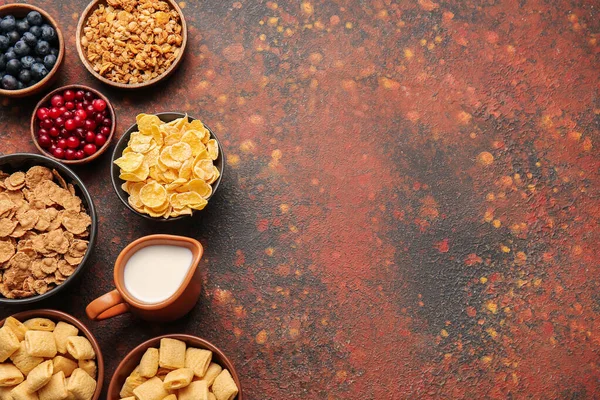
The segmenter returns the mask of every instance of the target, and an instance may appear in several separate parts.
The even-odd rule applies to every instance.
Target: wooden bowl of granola
[[[181,63],[187,43],[187,27],[183,13],[175,0],[92,0],[80,16],[76,32],[76,44],[79,58],[90,73],[105,84],[122,89],[135,89],[147,87],[156,84],[171,75]]]

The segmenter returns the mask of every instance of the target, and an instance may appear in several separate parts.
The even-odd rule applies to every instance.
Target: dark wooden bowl
[[[64,59],[65,47],[63,36],[55,20],[46,12],[41,8],[28,4],[18,3],[20,4],[7,4],[0,7],[0,17],[11,14],[18,18],[24,17],[31,11],[38,11],[44,18],[56,31],[58,39],[59,53],[55,65],[43,79],[32,86],[18,90],[10,90],[0,89],[0,96],[16,98],[29,96],[39,92],[53,83],[57,77],[57,73],[62,64]]]
[[[162,74],[153,79],[141,83],[131,84],[118,83],[104,77],[94,70],[92,65],[87,59],[85,55],[84,50],[81,44],[81,38],[84,36],[83,31],[86,21],[91,13],[96,10],[99,4],[106,4],[107,0],[92,0],[81,14],[76,30],[76,48],[80,59],[88,71],[96,78],[107,85],[123,89],[138,89],[154,85],[171,75],[177,68],[180,64],[183,58],[187,43],[187,27],[183,12],[175,0],[164,0],[173,9],[177,12],[180,18],[182,29],[181,35],[183,40],[180,48],[180,52],[177,57],[166,71]]]
[[[151,347],[160,348],[160,339],[165,338],[177,339],[186,342],[187,346],[210,350],[213,352],[213,361],[220,365],[224,369],[228,369],[239,390],[238,394],[234,400],[243,400],[242,386],[234,366],[224,353],[210,342],[195,336],[184,334],[170,334],[162,336],[156,337],[141,344],[128,353],[123,360],[118,366],[111,379],[109,387],[107,400],[116,400],[120,399],[119,393],[126,379],[139,363],[146,350]]]
[[[57,310],[47,309],[39,309],[37,310],[30,310],[14,314],[11,316],[22,322],[31,318],[48,318],[55,322],[62,321],[73,325],[79,329],[80,333],[90,341],[96,355],[97,373],[96,379],[97,383],[96,389],[91,399],[92,400],[98,400],[101,394],[104,378],[104,365],[102,353],[99,345],[96,339],[88,328],[80,321],[76,318],[66,313]],[[4,324],[4,320],[0,321],[0,326]]]
[[[31,119],[30,126],[30,131],[33,142],[39,152],[52,159],[67,165],[79,165],[87,163],[96,159],[109,148],[117,126],[116,114],[112,104],[108,98],[96,89],[82,85],[68,85],[56,89],[48,94],[40,100],[34,109]],[[69,160],[56,158],[49,152],[40,146],[37,139],[37,134],[39,119],[37,116],[37,110],[45,104],[50,104],[50,100],[54,95],[68,89],[75,91],[80,90],[89,91],[93,93],[99,98],[105,101],[111,118],[113,122],[110,133],[107,137],[106,143],[92,155],[79,160]]]
[[[154,221],[169,222],[192,217],[201,213],[197,210],[192,210],[192,215],[184,215],[170,218],[154,217],[140,212],[131,207],[128,201],[129,194],[122,189],[121,184],[125,182],[119,178],[120,172],[120,168],[114,164],[115,160],[122,156],[122,152],[127,146],[130,139],[131,133],[138,130],[137,123],[131,126],[121,137],[114,148],[111,160],[111,179],[113,187],[117,195],[126,207],[136,214],[148,220]],[[212,185],[212,193],[208,200],[214,196],[218,188],[223,177],[225,161],[225,157],[222,145],[219,140],[208,126],[204,125],[206,129],[210,132],[211,138],[216,140],[219,150],[219,157],[214,162],[215,167],[217,168],[220,174],[218,179]],[[164,122],[170,122],[176,119],[186,116],[186,114],[177,112],[164,112],[155,114]],[[195,117],[188,116],[189,121],[197,119]]]
[[[30,168],[37,165],[57,170],[67,183],[71,183],[75,188],[76,194],[81,198],[83,207],[91,217],[91,222],[88,248],[83,259],[74,273],[65,280],[62,284],[43,294],[21,299],[10,299],[0,296],[0,306],[4,307],[12,305],[23,305],[41,301],[57,294],[76,282],[88,265],[88,261],[94,248],[97,234],[98,222],[95,207],[90,194],[81,180],[74,172],[61,163],[43,155],[26,153],[15,153],[17,154],[0,155],[0,170],[9,173],[17,171],[25,171]]]

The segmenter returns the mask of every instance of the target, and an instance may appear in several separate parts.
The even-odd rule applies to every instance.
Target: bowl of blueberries
[[[11,97],[24,97],[38,92],[51,83],[62,63],[64,52],[64,42],[62,34],[55,21],[50,15],[40,8],[27,4],[8,4],[0,7],[0,96]]]

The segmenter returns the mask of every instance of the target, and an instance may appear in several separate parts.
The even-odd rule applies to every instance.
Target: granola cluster
[[[87,58],[98,73],[109,80],[119,83],[128,84],[142,83],[156,78],[165,73],[175,60],[180,52],[183,39],[180,18],[176,10],[170,8],[169,4],[163,1],[143,0],[107,0],[107,6],[102,4],[87,18],[81,39],[81,44]]]

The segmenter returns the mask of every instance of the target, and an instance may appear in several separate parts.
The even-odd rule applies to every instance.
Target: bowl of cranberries
[[[64,42],[62,34],[55,20],[43,10],[35,6],[27,4],[7,4],[0,7],[0,96],[9,97],[23,97],[37,93],[52,83],[55,79],[64,57]]]
[[[104,95],[92,88],[80,85],[70,85],[56,89],[44,97],[37,105],[31,119],[31,132],[34,143],[40,152],[65,164],[82,164],[94,160],[99,156],[109,147],[116,128],[116,119],[114,110],[108,99]]]

